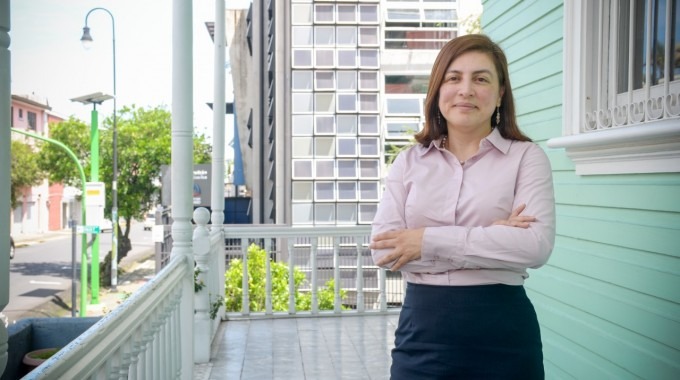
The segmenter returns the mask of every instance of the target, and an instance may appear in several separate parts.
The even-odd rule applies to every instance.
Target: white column
[[[193,270],[192,229],[191,220],[193,208],[192,194],[193,160],[193,57],[192,40],[193,36],[192,19],[192,1],[173,0],[172,68],[172,157],[171,173],[172,212],[173,222],[172,226],[173,246],[171,253],[171,260],[186,260],[192,269],[187,271],[182,288],[181,310],[180,315],[181,331],[180,336],[182,349],[181,362],[181,379],[193,379],[193,295]]]
[[[10,25],[10,0],[0,0],[0,194],[4,194],[0,199],[0,226],[10,226],[10,150],[11,142],[10,135],[11,131],[9,126],[11,118],[10,112],[11,96],[11,87],[10,83],[11,71],[11,57],[9,49],[10,39],[9,35]],[[0,233],[0,313],[5,308],[9,301],[9,228],[1,228]],[[3,320],[0,318],[0,375],[4,372],[7,364],[8,356],[7,350],[8,334]]]
[[[262,118],[262,114],[265,104],[262,79],[264,70],[261,65],[263,52],[262,53],[263,17],[263,1],[252,1],[252,61],[255,66],[251,76],[252,83],[248,83],[252,94],[249,98],[254,100],[252,126],[252,141],[251,158],[249,168],[250,183],[252,184],[251,194],[252,198],[252,223],[257,224],[264,223],[261,217],[264,193],[261,169],[265,154],[261,148],[262,139],[264,138],[262,134],[262,126],[265,122]]]
[[[213,115],[213,135],[212,168],[211,195],[212,222],[213,226],[222,225],[224,220],[224,190],[225,156],[224,152],[225,148],[225,118],[226,114],[225,99],[225,58],[226,44],[225,21],[225,0],[215,0],[214,55],[214,92]]]
[[[280,19],[275,21],[276,36],[281,38],[275,38],[275,79],[276,119],[275,124],[277,141],[276,146],[276,173],[275,177],[276,197],[275,201],[276,217],[275,223],[280,224],[292,223],[290,195],[292,171],[290,163],[293,156],[289,153],[290,142],[289,123],[291,110],[290,81],[284,79],[290,71],[289,56],[291,49],[288,38],[284,37],[290,35],[286,31],[287,25]],[[275,7],[275,15],[281,15],[287,14],[288,2],[276,2]]]

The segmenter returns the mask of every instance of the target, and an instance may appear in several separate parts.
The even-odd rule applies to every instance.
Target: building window
[[[318,26],[314,28],[314,36],[315,46],[335,46],[335,28],[331,26]]]
[[[311,49],[293,49],[293,67],[300,68],[312,68],[312,53]]]
[[[292,186],[292,197],[294,202],[299,201],[308,201],[306,202],[312,201],[313,197],[313,186],[312,182],[298,181],[293,181]]]
[[[356,92],[357,88],[357,79],[355,71],[337,71],[338,83],[337,87],[338,91],[351,91]]]
[[[339,157],[356,156],[357,154],[357,139],[354,137],[337,137],[337,154]]]
[[[292,4],[292,23],[297,25],[304,24],[312,24],[312,8],[311,4]]]
[[[328,181],[324,182],[318,181],[320,182],[315,182],[315,201],[335,201],[335,183]]]
[[[339,26],[336,28],[337,32],[337,46],[348,46],[352,47],[357,45],[357,28],[353,26]]]
[[[356,204],[350,204],[338,203],[336,206],[337,224],[351,224],[353,225],[357,223],[357,208]]]
[[[315,133],[320,134],[331,135],[335,133],[335,117],[332,115],[315,115]]]
[[[27,111],[27,120],[28,126],[30,130],[37,130],[37,117],[36,113],[29,111]]]
[[[330,71],[318,71],[314,73],[315,79],[315,90],[321,91],[326,90],[335,90],[335,76],[334,72]],[[311,78],[311,71],[310,76]]]
[[[331,23],[335,21],[334,6],[331,4],[316,4],[314,7],[315,11],[314,12],[314,21],[318,23]]]
[[[293,135],[298,136],[308,136],[313,134],[313,126],[314,124],[312,115],[292,115],[292,123]]]
[[[337,115],[337,133],[347,135],[357,135],[357,115]]]
[[[315,157],[335,157],[335,137],[315,137]]]
[[[292,86],[293,90],[298,91],[312,91],[312,71],[302,71],[296,70],[298,71],[293,71],[292,76],[293,81]]]
[[[564,73],[563,136],[547,141],[550,148],[564,148],[568,156],[574,161],[576,173],[580,175],[669,172],[680,172],[680,147],[668,142],[680,138],[680,61],[677,57],[680,41],[680,12],[677,1],[655,0],[604,0],[599,2],[575,1],[565,2],[565,24],[575,26],[571,33],[565,34]]]
[[[347,182],[339,181],[337,185],[338,187],[338,201],[357,201],[357,182]]]
[[[357,20],[357,10],[356,5],[337,5],[337,23],[355,23]]]
[[[353,178],[357,178],[357,171],[356,160],[348,160],[338,160],[338,178],[346,179]]]
[[[355,49],[337,49],[338,63],[338,68],[357,68],[357,54]]]
[[[315,101],[314,108],[315,112],[326,113],[335,113],[335,94],[331,93],[315,93],[314,96]]]
[[[356,112],[357,108],[357,93],[337,93],[337,112]]]
[[[311,26],[293,26],[292,29],[293,38],[292,41],[292,47],[307,47],[312,46],[313,42],[313,30]]]
[[[363,160],[359,160],[360,177],[363,179],[373,178],[375,179],[379,178],[379,167],[380,165],[379,160],[371,160],[365,159]]]
[[[311,137],[292,137],[292,153],[294,158],[304,158],[313,156],[313,141]]]

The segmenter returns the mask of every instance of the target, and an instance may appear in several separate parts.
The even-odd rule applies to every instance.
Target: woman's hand
[[[532,216],[520,216],[521,212],[523,212],[526,207],[526,204],[521,204],[514,210],[512,212],[509,218],[505,220],[498,220],[493,222],[492,225],[503,225],[522,228],[528,228],[531,222],[535,222],[536,218]]]
[[[421,250],[424,228],[417,229],[405,229],[380,233],[374,236],[369,248],[374,249],[392,249],[392,251],[381,258],[375,264],[379,266],[384,266],[392,262],[394,262],[390,269],[394,272],[410,261],[419,259],[421,256]]]

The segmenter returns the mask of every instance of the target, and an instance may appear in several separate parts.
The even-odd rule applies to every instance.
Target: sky
[[[80,40],[88,11],[96,7],[103,7],[111,12],[115,21],[116,81],[117,107],[130,106],[149,108],[161,106],[171,111],[172,89],[172,0],[70,0],[66,1],[44,0],[10,0],[11,22],[10,39],[12,94],[22,96],[32,94],[47,101],[54,114],[66,118],[72,116],[89,123],[92,106],[72,101],[70,99],[97,92],[113,95],[113,45],[111,17],[104,11],[98,10],[89,14],[88,23],[93,42],[88,50],[83,47]],[[194,95],[194,131],[211,138],[213,123],[212,110],[206,105],[213,99],[214,46],[204,23],[215,21],[215,1],[193,0]],[[100,121],[112,115],[113,103],[110,99],[97,107]],[[247,8],[250,0],[226,0],[226,8]],[[227,71],[225,101],[233,101],[231,78]],[[232,139],[232,117],[226,116],[226,143]],[[224,154],[229,157],[233,154],[228,147]],[[230,59],[227,51],[224,58]]]

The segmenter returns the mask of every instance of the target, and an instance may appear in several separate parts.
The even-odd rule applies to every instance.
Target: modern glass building
[[[424,121],[422,109],[432,64],[441,46],[462,32],[460,1],[440,0],[283,1],[255,0],[243,21],[235,17],[235,24],[243,25],[230,49],[238,118],[248,187],[253,191],[253,223],[280,223],[298,225],[354,225],[371,223],[382,191],[382,180],[393,155],[410,140],[410,136],[421,128]],[[479,5],[479,1],[467,1],[472,5]]]

